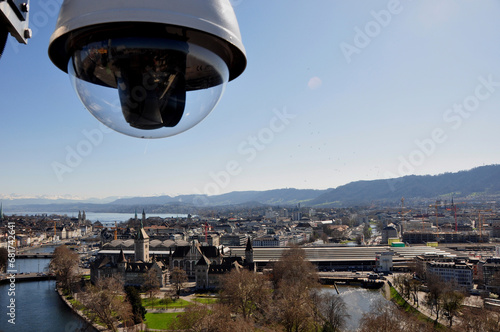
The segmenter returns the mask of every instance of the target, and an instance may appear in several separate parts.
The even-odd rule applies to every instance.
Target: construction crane
[[[457,208],[457,205],[461,204],[465,204],[465,202],[454,203],[453,199],[452,197],[451,208],[446,210],[452,211],[454,212],[455,226],[455,232],[458,232],[457,213],[456,215]]]
[[[482,233],[483,221],[481,219],[481,213],[484,212],[490,212],[493,210],[489,209],[485,209],[485,210],[478,209],[478,216],[479,230],[480,240],[481,244],[483,241],[482,237]]]
[[[123,229],[125,228],[121,227],[118,227],[117,225],[117,221],[115,221],[115,225],[116,226],[112,227],[109,228],[114,229],[114,240],[117,240],[117,235],[118,229],[124,230]],[[96,226],[99,227],[103,227],[101,226]]]

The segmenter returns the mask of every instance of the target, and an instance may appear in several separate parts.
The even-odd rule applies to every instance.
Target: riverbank
[[[95,323],[91,322],[89,318],[81,311],[74,307],[65,296],[60,288],[56,288],[56,290],[61,300],[77,315],[83,320],[88,327],[92,327],[94,330],[94,332],[104,332],[111,331]]]
[[[398,305],[401,309],[411,313],[415,314],[421,318],[426,320],[432,323],[436,322],[436,318],[436,314],[424,305],[420,305],[425,301],[425,292],[418,292],[418,306],[412,303],[411,299],[405,298],[397,289],[393,284],[393,276],[386,281],[387,286],[383,291],[389,291],[389,296],[392,301]],[[449,322],[447,319],[444,319],[443,314],[437,321],[437,323],[443,327],[448,326]],[[455,324],[456,322],[455,318],[454,320]]]

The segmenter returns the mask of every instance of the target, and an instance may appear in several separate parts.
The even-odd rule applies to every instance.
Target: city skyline
[[[354,181],[392,178],[412,174],[424,175],[459,171],[500,162],[497,145],[500,135],[496,125],[500,117],[496,106],[500,104],[499,32],[496,21],[500,6],[495,0],[476,3],[448,1],[376,1],[351,3],[320,1],[313,6],[304,2],[291,3],[281,0],[272,2],[235,0],[233,4],[247,53],[248,65],[242,76],[229,83],[219,104],[205,120],[190,130],[174,137],[157,140],[139,140],[103,128],[80,103],[65,74],[55,68],[47,56],[48,41],[55,25],[58,10],[57,1],[33,2],[30,14],[33,37],[26,46],[20,45],[10,36],[0,63],[0,95],[2,114],[0,129],[2,137],[1,197],[16,195],[27,197],[43,196],[88,198],[92,197],[200,194],[215,195],[235,191],[275,189],[279,188],[320,189],[334,188]]]

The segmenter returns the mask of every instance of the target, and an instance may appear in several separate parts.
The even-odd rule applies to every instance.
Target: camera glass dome
[[[179,38],[170,38],[154,37],[146,38],[142,37],[121,37],[102,39],[89,39],[75,47],[68,63],[68,71],[71,83],[85,107],[100,121],[109,127],[121,133],[131,136],[145,138],[157,138],[171,136],[182,132],[194,126],[206,117],[219,101],[229,79],[229,69],[221,57],[207,49]]]

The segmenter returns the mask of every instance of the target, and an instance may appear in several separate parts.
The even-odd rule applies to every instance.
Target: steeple
[[[143,208],[142,216],[141,227],[142,229],[144,222],[145,224],[146,219],[146,215],[144,209]]]
[[[3,203],[0,203],[0,220],[3,220],[4,219],[3,208]]]
[[[247,264],[253,264],[253,248],[250,237],[247,238],[247,243],[245,251],[245,260]]]
[[[119,257],[117,263],[127,262],[126,261],[126,260],[122,247],[120,250]]]

